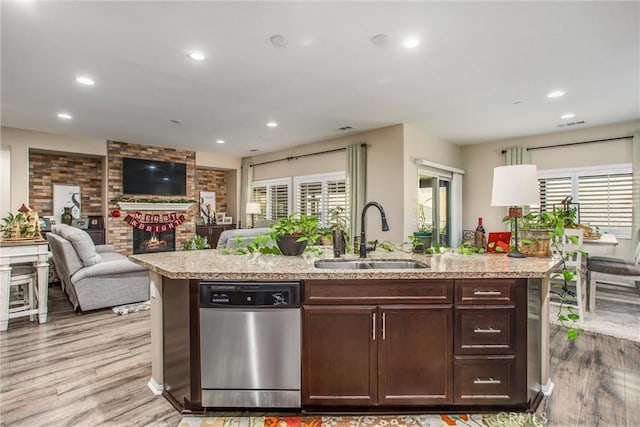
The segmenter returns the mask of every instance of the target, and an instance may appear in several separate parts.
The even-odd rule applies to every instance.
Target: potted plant
[[[183,245],[183,251],[209,249],[210,247],[206,237],[203,237],[199,235],[195,235],[193,238],[187,241]]]
[[[341,207],[336,207],[329,212],[328,228],[331,232],[331,236],[334,246],[334,251],[339,251],[341,255],[346,253],[347,238],[346,233],[348,228],[349,220],[347,217],[345,208]]]
[[[575,218],[576,212],[575,208],[571,209],[557,209],[552,212],[531,212],[523,216],[519,221],[519,231],[521,238],[521,246],[520,251],[527,256],[542,257],[548,257],[552,256],[551,251],[552,245],[551,241],[554,236],[562,236],[565,227],[576,228]],[[507,216],[503,218],[503,222],[512,223],[513,218]]]
[[[283,255],[296,256],[303,253],[309,242],[316,242],[319,237],[319,231],[318,218],[298,213],[293,213],[287,217],[281,218],[274,224],[270,228],[270,236],[276,243]]]
[[[417,206],[418,217],[417,226],[417,231],[413,233],[413,238],[410,237],[415,252],[424,252],[432,246],[432,224],[426,220],[426,204],[430,199],[423,202],[418,201]]]

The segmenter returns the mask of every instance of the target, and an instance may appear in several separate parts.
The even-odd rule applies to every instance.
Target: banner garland
[[[157,214],[144,214],[140,212],[136,212],[132,215],[127,215],[124,219],[129,225],[142,231],[149,232],[156,232],[154,233],[163,232],[175,228],[185,222],[185,217],[182,215],[178,216],[175,212],[161,215]]]

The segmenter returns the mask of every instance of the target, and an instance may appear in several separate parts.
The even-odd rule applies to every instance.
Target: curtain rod
[[[525,149],[529,151],[542,149],[560,147],[578,145],[592,143],[606,142],[610,141],[619,140],[629,139],[634,138],[631,136],[626,136],[622,137],[617,137],[605,139],[587,141],[568,143],[545,146],[531,147]],[[508,150],[504,149],[500,153],[505,154]]]
[[[268,164],[276,162],[284,161],[288,161],[295,160],[299,158],[318,155],[347,150],[346,147],[341,148],[312,153],[303,154],[284,158],[267,161],[253,164],[250,164],[249,167],[253,167],[255,166]],[[366,146],[366,144],[362,142],[361,146]]]

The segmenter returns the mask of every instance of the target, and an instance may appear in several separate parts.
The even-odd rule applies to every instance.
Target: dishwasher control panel
[[[206,282],[204,281],[200,283],[200,304],[201,308],[244,307],[277,307],[281,308],[290,307],[300,307],[300,282]]]

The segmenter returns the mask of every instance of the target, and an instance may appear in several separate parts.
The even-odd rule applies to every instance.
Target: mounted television
[[[164,195],[175,196],[182,196],[186,195],[186,164],[180,163],[130,158],[123,158],[122,176],[123,192],[125,194]]]

